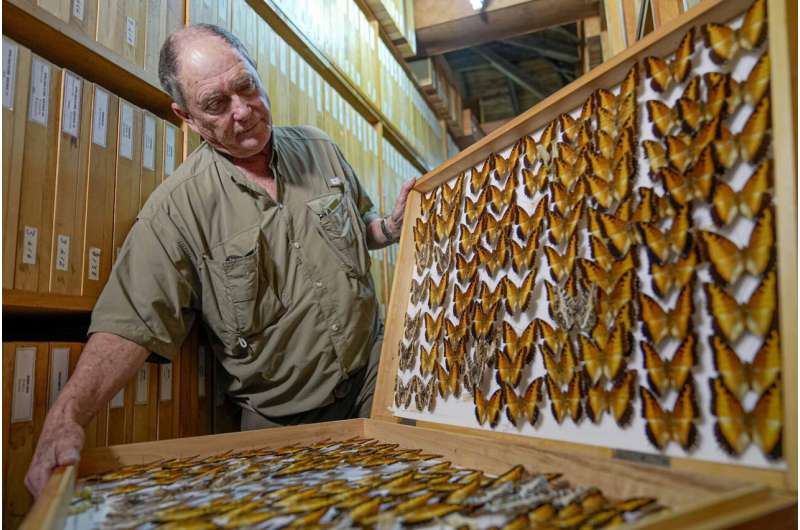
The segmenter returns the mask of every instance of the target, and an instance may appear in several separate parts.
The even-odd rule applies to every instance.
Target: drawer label
[[[36,354],[37,351],[35,347],[21,347],[16,349],[15,355],[14,378],[12,397],[12,402],[11,423],[32,421],[33,417],[34,388],[35,382],[34,378]]]
[[[2,70],[3,68],[3,106],[9,110],[13,110],[14,104],[18,50],[18,46],[14,43],[3,39],[2,47],[3,59]]]
[[[47,126],[48,121],[49,105],[50,79],[51,73],[49,64],[38,58],[34,57],[32,61],[32,68],[31,83],[29,105],[29,120],[44,126]]]
[[[50,376],[48,408],[52,407],[68,379],[69,375],[69,365],[70,349],[66,347],[59,347],[51,349],[50,360]]]

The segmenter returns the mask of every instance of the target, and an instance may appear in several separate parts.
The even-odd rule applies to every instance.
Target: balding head
[[[184,27],[170,34],[165,41],[160,51],[159,62],[159,80],[163,88],[178,106],[185,110],[186,104],[183,89],[178,77],[179,73],[181,53],[195,39],[214,38],[219,39],[221,44],[229,46],[234,49],[255,69],[256,65],[243,44],[235,35],[225,29],[215,25],[202,23]]]

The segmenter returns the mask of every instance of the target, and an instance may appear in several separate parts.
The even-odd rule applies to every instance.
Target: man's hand
[[[393,241],[399,240],[402,228],[404,213],[408,195],[413,188],[416,182],[416,178],[412,178],[405,182],[396,201],[394,209],[386,218],[386,228],[393,237]]]
[[[84,443],[84,429],[76,422],[63,414],[55,415],[49,414],[46,420],[32,461],[25,478],[25,485],[35,498],[39,496],[56,467],[78,463]]]

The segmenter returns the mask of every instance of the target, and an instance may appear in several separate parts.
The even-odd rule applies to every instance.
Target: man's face
[[[261,152],[269,141],[272,130],[272,118],[267,97],[256,71],[237,51],[220,38],[215,36],[201,35],[187,38],[180,45],[178,78],[183,89],[187,109],[182,109],[173,103],[173,110],[185,121],[191,129],[199,134],[214,148],[235,158],[246,158]]]

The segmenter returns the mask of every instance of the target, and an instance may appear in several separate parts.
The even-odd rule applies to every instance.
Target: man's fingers
[[[41,456],[33,462],[25,478],[25,485],[34,497],[38,497],[46,482],[54,469],[56,460],[53,448],[40,454]]]
[[[61,466],[65,465],[69,465],[78,463],[80,458],[80,454],[78,450],[73,447],[60,452],[57,456],[57,465]]]

